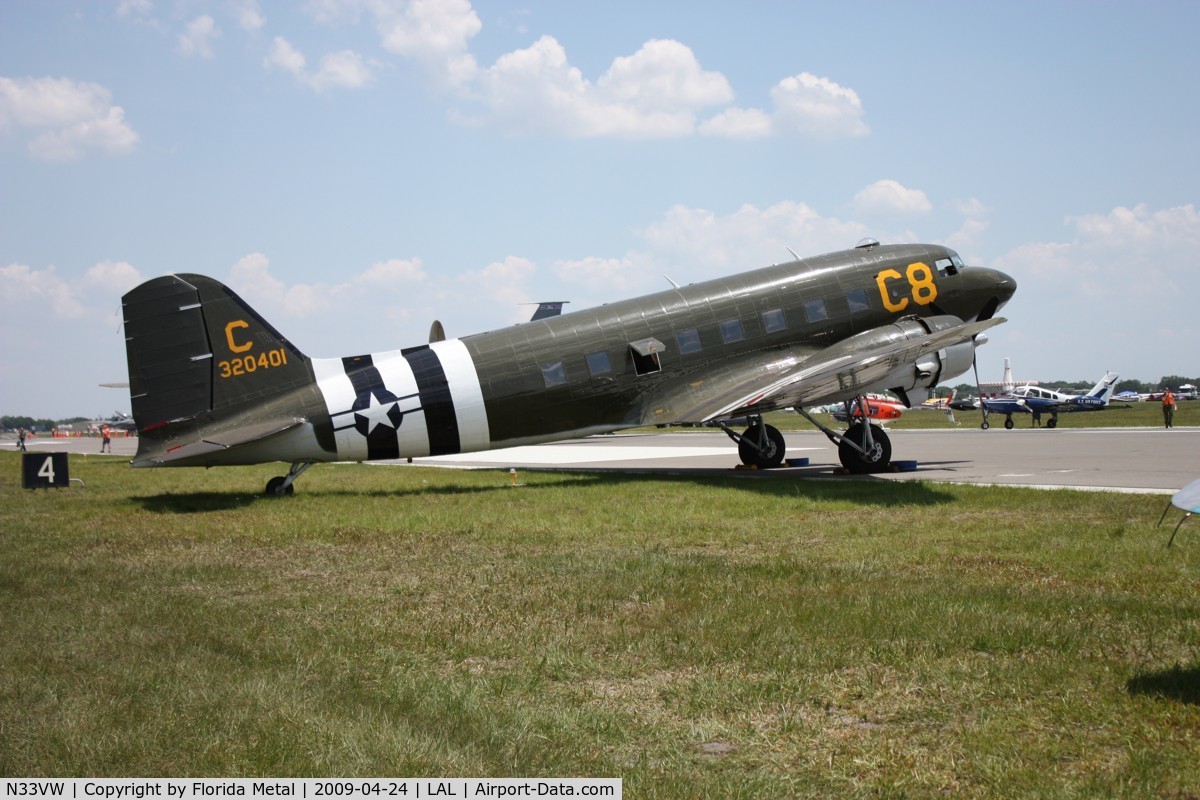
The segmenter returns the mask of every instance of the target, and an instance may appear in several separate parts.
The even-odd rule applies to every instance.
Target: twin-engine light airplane
[[[1086,395],[1070,395],[1032,385],[1017,386],[1008,394],[998,398],[981,400],[986,413],[981,426],[984,430],[989,428],[988,414],[997,413],[1005,415],[1004,428],[1013,429],[1012,413],[1051,414],[1051,419],[1046,422],[1046,428],[1057,428],[1059,413],[1068,412],[1100,410],[1108,406],[1119,374],[1109,371]]]
[[[289,472],[268,482],[267,494],[291,494],[294,480],[314,463],[392,459],[476,451],[571,438],[647,425],[715,422],[736,442],[743,462],[764,468],[780,465],[786,449],[781,432],[761,420],[765,411],[851,400],[888,388],[909,404],[924,401],[929,388],[970,368],[983,331],[1004,320],[993,315],[1015,293],[1015,280],[996,270],[965,266],[954,250],[932,245],[881,246],[871,239],[854,248],[479,334],[397,350],[329,359],[309,359],[222,283],[200,275],[182,274],[154,278],[123,296],[132,407],[140,438],[133,466],[211,466],[290,461]],[[888,437],[878,426],[854,420],[845,431],[833,431],[804,415],[838,444],[840,460],[853,473],[886,469],[892,453]],[[739,434],[729,426],[735,417],[748,417],[748,427]]]

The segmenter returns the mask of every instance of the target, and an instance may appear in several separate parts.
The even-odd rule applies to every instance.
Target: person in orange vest
[[[102,447],[100,452],[102,453],[106,452],[111,453],[111,438],[109,426],[106,424],[101,427],[102,441]]]
[[[1176,401],[1174,395],[1169,386],[1164,393],[1162,399],[1162,408],[1165,428],[1169,429],[1173,427],[1173,418],[1176,407]]]

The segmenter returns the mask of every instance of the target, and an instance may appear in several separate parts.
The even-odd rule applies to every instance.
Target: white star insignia
[[[371,392],[369,407],[355,411],[356,417],[363,417],[367,422],[367,434],[369,435],[377,426],[382,425],[394,430],[396,426],[391,421],[388,415],[397,405],[396,401],[385,403],[380,403],[377,397]]]

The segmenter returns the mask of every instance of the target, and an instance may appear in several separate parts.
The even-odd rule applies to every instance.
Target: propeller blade
[[[977,355],[973,353],[973,359],[972,364],[974,372],[976,389],[980,404],[984,423],[988,424],[989,411],[983,396],[981,389],[981,384],[979,379],[977,361]]]

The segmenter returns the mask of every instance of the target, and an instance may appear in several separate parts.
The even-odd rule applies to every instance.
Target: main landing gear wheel
[[[294,487],[290,482],[285,488],[284,485],[286,478],[285,476],[276,476],[268,481],[265,491],[266,496],[292,496],[294,493]]]
[[[1006,430],[1010,430],[1015,426],[1013,421],[1010,416],[1004,421],[1004,426]]]
[[[774,426],[755,424],[749,427],[738,441],[739,457],[744,464],[754,466],[761,470],[777,467],[783,462],[786,448],[784,437]]]
[[[884,470],[889,466],[891,454],[890,439],[881,427],[873,424],[869,426],[870,442],[865,442],[867,430],[863,423],[855,423],[843,434],[838,444],[839,457],[844,468],[854,474],[867,474]]]

